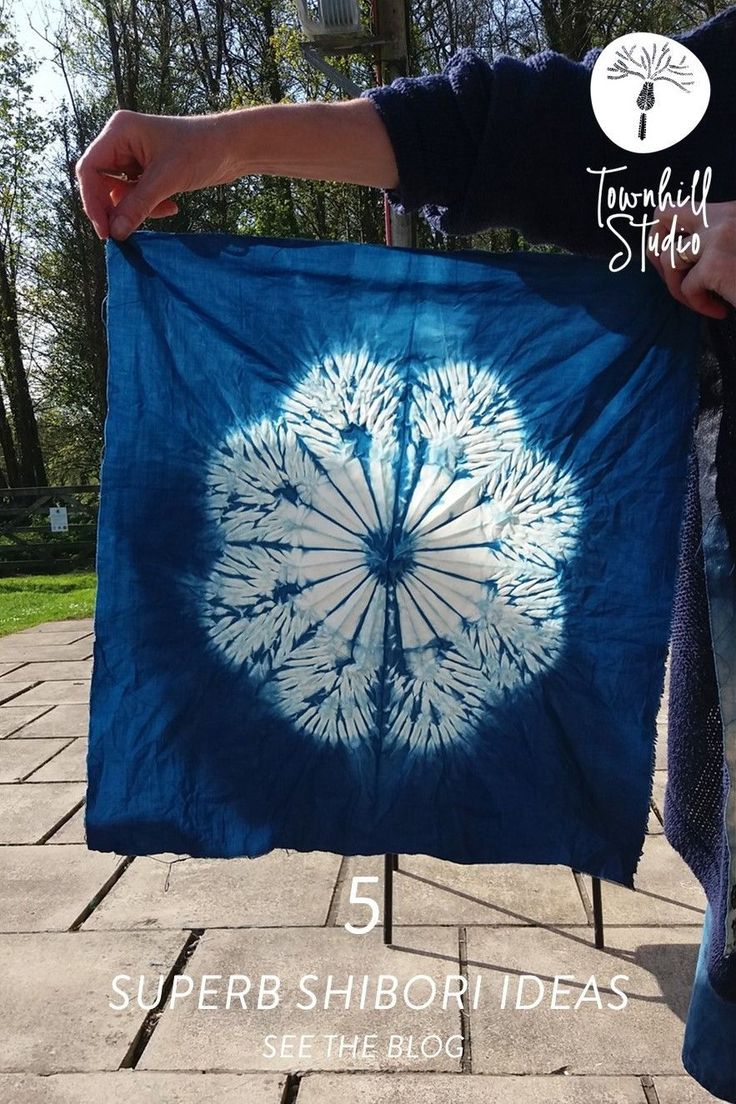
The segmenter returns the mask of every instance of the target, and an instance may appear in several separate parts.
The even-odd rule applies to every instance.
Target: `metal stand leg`
[[[384,859],[384,900],[383,923],[383,945],[388,945],[392,944],[393,912],[393,875],[398,866],[398,856],[394,854],[385,854]]]
[[[593,876],[592,881],[593,912],[594,920],[595,947],[599,949],[604,949],[604,928],[602,903],[601,880]]]

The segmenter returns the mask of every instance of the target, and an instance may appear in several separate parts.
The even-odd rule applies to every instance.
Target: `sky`
[[[66,96],[65,85],[59,69],[52,61],[53,51],[36,32],[45,33],[48,26],[52,38],[52,32],[59,19],[59,10],[53,0],[10,0],[9,10],[13,20],[16,35],[25,52],[33,57],[40,65],[33,81],[33,95],[34,103],[40,111],[52,111]]]

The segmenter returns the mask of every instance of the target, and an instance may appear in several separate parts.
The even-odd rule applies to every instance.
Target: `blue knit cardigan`
[[[493,226],[518,228],[531,242],[552,243],[575,252],[611,256],[611,231],[598,228],[596,216],[598,178],[585,169],[628,165],[617,181],[631,191],[656,185],[665,166],[672,166],[672,183],[691,182],[694,170],[712,166],[711,202],[736,200],[736,7],[678,37],[703,63],[711,81],[711,100],[703,120],[685,140],[659,154],[625,154],[608,140],[595,121],[589,91],[591,70],[599,50],[576,62],[548,50],[522,61],[504,55],[491,64],[468,48],[457,53],[439,75],[397,79],[390,85],[362,93],[372,100],[390,134],[399,172],[399,186],[387,195],[398,210],[420,212],[437,231],[464,236]],[[727,808],[729,773],[736,765],[736,732],[723,720],[736,702],[736,418],[736,324],[733,315],[725,322],[704,325],[700,410],[693,437],[671,636],[669,714],[669,777],[665,808],[665,833],[705,887],[708,909],[683,1049],[685,1067],[713,1093],[736,1102],[736,953],[731,953],[727,933],[736,935],[736,838],[728,839]]]

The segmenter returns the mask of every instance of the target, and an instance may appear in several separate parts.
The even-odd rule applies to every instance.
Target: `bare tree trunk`
[[[81,271],[79,292],[82,306],[81,326],[87,336],[86,347],[89,351],[100,433],[101,435],[106,414],[107,368],[107,345],[106,330],[103,315],[103,304],[106,292],[106,273],[104,247],[93,232],[84,214],[79,191],[75,185],[75,163],[70,145],[68,129],[64,123],[62,128],[67,174],[69,182],[69,197],[74,238]],[[85,147],[85,134],[77,133],[76,140],[80,149]]]
[[[115,17],[110,0],[104,0],[105,19],[111,56],[113,78],[115,89],[117,104],[119,108],[129,108],[130,104],[127,101],[123,79],[120,55],[120,36],[117,29]]]
[[[579,60],[592,48],[592,31],[595,12],[585,0],[541,0],[540,11],[548,44],[552,50],[566,55],[572,59]]]
[[[5,371],[5,381],[15,430],[20,479],[24,486],[45,486],[47,481],[40,443],[36,419],[24,366],[18,321],[17,302],[4,245],[0,241],[0,333]]]
[[[0,446],[4,458],[5,470],[2,474],[4,481],[4,485],[13,487],[20,485],[20,473],[16,451],[11,429],[7,415],[4,398],[0,391]]]

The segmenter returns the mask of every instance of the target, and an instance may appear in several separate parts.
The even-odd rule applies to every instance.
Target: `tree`
[[[46,127],[28,102],[33,67],[21,51],[4,14],[0,9],[0,375],[2,379],[0,398],[0,439],[5,467],[3,478],[9,485],[40,486],[46,485],[46,474],[25,360],[22,333],[22,307],[23,283],[27,276],[27,255],[39,161],[46,142]]]

